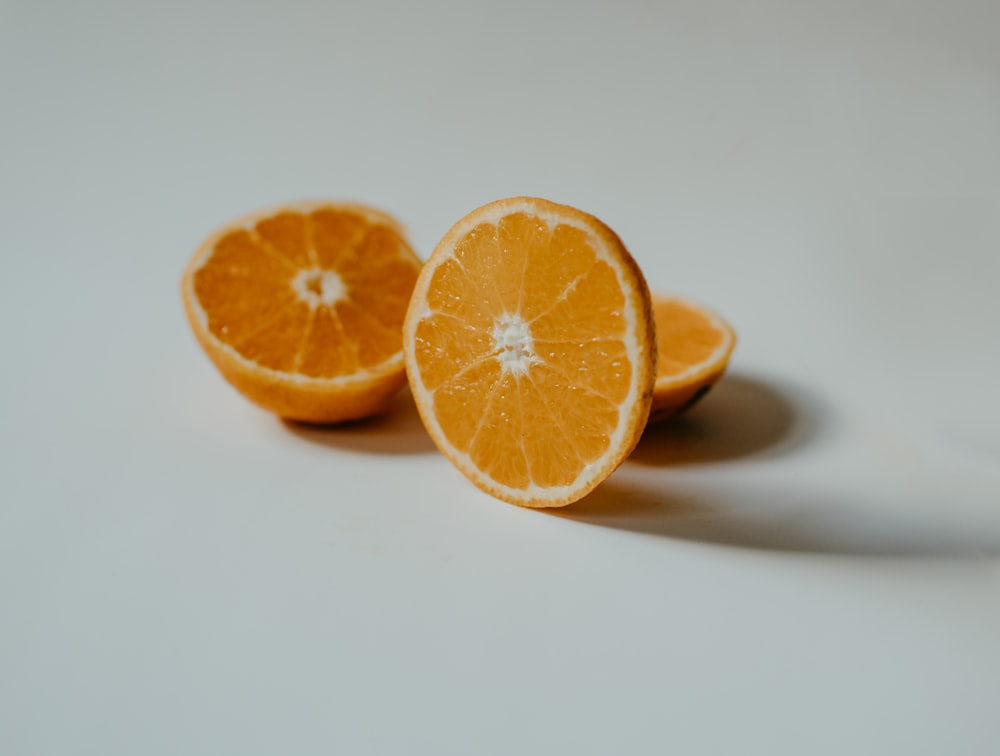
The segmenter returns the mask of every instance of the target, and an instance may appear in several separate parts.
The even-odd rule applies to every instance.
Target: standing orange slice
[[[197,251],[182,276],[182,292],[187,314],[197,339],[225,378],[251,401],[283,417],[310,422],[334,422],[373,415],[406,382],[400,328],[421,263],[403,237],[400,225],[386,214],[355,204],[301,203],[247,216],[216,231]]]
[[[573,208],[534,198],[511,198],[490,203],[465,216],[441,239],[418,279],[406,317],[403,341],[411,390],[428,431],[441,451],[478,487],[507,502],[532,507],[562,506],[577,500],[597,486],[626,458],[640,437],[647,418],[655,374],[655,337],[649,290],[638,267],[616,235],[596,218]]]
[[[724,373],[736,341],[734,332],[722,318],[705,307],[677,298],[654,295],[653,300],[658,346],[657,374],[649,423],[658,422],[677,415],[690,407],[703,397]]]

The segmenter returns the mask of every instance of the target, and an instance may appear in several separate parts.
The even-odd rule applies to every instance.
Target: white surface
[[[7,754],[653,754],[987,754],[1000,746],[1000,422],[997,282],[1000,278],[1000,10],[996,3],[668,3],[631,1],[586,3],[206,4],[6,3],[0,28],[2,267],[0,271],[0,752]],[[403,219],[423,257],[454,220],[485,201],[514,194],[542,195],[596,213],[622,235],[655,287],[702,299],[731,319],[741,335],[730,376],[679,431],[658,434],[583,505],[561,517],[516,509],[479,494],[433,450],[406,398],[382,421],[325,433],[286,426],[247,404],[218,378],[188,333],[177,294],[180,268],[216,224],[272,202],[323,196],[370,201]]]

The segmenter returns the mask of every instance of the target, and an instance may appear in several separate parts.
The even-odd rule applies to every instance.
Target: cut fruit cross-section
[[[514,198],[493,202],[463,217],[441,240],[418,278],[404,325],[404,347],[411,390],[428,431],[441,451],[478,487],[507,502],[534,507],[561,506],[577,500],[598,485],[627,457],[641,434],[647,418],[655,374],[655,336],[649,291],[638,267],[616,235],[596,218],[573,208],[534,198]]]
[[[649,422],[654,423],[669,419],[688,409],[700,400],[723,375],[737,340],[732,329],[722,318],[705,307],[674,297],[654,295],[653,304],[656,323],[658,354],[657,374]]]
[[[287,419],[327,423],[364,417],[379,411],[388,399],[406,383],[400,329],[421,263],[405,240],[399,224],[384,213],[356,204],[300,203],[245,217],[218,230],[201,246],[182,275],[182,293],[189,321],[200,344],[227,380],[254,403]]]

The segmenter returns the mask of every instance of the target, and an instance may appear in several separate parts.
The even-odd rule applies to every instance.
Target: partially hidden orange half
[[[198,341],[225,378],[252,402],[285,418],[326,424],[375,414],[406,383],[401,334],[406,307],[421,265],[396,221],[384,213],[360,205],[318,202],[293,204],[243,217],[214,232],[199,248],[182,276],[182,293],[187,315]]]
[[[723,374],[736,343],[735,332],[720,316],[705,307],[679,298],[654,295],[653,300],[658,346],[657,374],[649,422],[654,423],[674,417],[692,406],[704,396]]]
[[[640,270],[618,237],[598,219],[573,208],[534,198],[510,198],[491,203],[462,218],[440,241],[418,278],[405,321],[403,341],[411,390],[426,428],[443,454],[478,487],[504,501],[528,507],[564,506],[582,497],[614,471],[633,449],[646,423],[655,375],[656,344],[649,291]]]

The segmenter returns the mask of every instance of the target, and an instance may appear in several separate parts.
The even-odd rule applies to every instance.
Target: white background
[[[131,3],[5,0],[0,17],[0,753],[12,754],[984,754],[1000,750],[1000,304],[1000,5],[994,2],[711,2]],[[632,459],[590,498],[557,516],[510,507],[478,492],[434,450],[405,394],[385,419],[330,431],[289,426],[249,405],[219,378],[189,333],[179,300],[179,272],[213,227],[264,205],[309,197],[363,200],[399,216],[424,258],[452,222],[485,201],[516,194],[541,195],[595,213],[620,233],[656,290],[685,294],[717,307],[741,334],[729,376],[682,425],[648,435]]]

